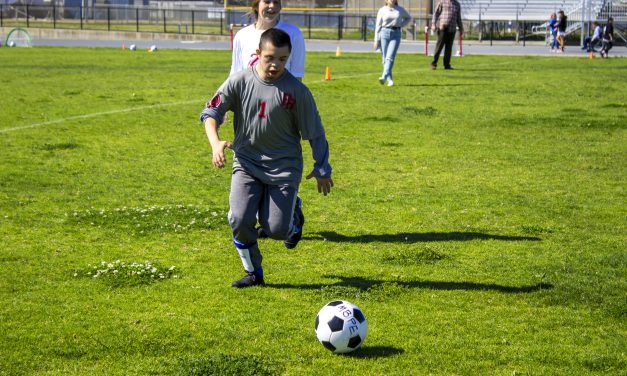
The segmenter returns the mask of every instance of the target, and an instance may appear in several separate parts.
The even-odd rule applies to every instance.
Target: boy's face
[[[257,49],[257,54],[259,57],[259,61],[258,65],[263,79],[268,80],[274,80],[280,77],[285,70],[285,66],[289,57],[290,53],[288,46],[278,47],[269,42],[264,43],[261,50]]]

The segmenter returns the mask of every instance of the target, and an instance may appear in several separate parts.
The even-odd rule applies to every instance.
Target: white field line
[[[177,105],[197,103],[203,103],[202,100],[195,101],[191,101],[165,103],[143,106],[108,111],[89,114],[80,115],[43,122],[30,124],[11,128],[0,129],[0,133],[6,133],[14,131],[38,127],[62,123],[68,121],[92,118],[101,116],[138,111],[148,109],[173,106]],[[351,75],[343,75],[332,79],[334,80],[349,79],[358,77],[373,76],[379,76],[379,73],[371,72],[370,73],[366,73]],[[473,65],[473,67],[504,65],[512,64],[510,62],[501,62],[501,63]],[[307,84],[316,84],[326,82],[323,78],[322,80],[309,81]],[[402,72],[405,73],[415,73],[426,69],[416,69]]]
[[[62,123],[68,121],[87,119],[102,116],[123,113],[138,111],[149,109],[172,106],[195,103],[200,103],[203,101],[187,101],[181,102],[162,103],[158,104],[134,107],[88,114],[73,116],[59,119],[36,123],[9,128],[0,129],[0,133],[6,133],[14,131],[50,125]]]

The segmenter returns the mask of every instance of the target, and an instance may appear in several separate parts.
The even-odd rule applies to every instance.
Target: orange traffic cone
[[[325,75],[325,80],[327,81],[331,80],[330,68],[327,65]]]

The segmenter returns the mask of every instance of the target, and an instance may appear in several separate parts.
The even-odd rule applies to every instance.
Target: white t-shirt
[[[263,31],[256,29],[254,24],[241,28],[234,37],[233,44],[232,63],[230,75],[243,70],[256,64],[258,59],[256,52],[259,46],[260,37]],[[300,78],[304,77],[305,55],[305,44],[303,35],[299,28],[293,25],[279,21],[275,27],[286,32],[290,37],[292,48],[286,67],[293,76]]]

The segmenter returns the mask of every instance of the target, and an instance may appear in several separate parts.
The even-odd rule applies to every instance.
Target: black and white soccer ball
[[[368,326],[367,321],[362,311],[355,305],[349,302],[340,300],[336,300],[328,303],[319,312],[315,321],[315,329],[316,335],[321,344],[334,353],[348,353],[354,351],[360,347],[366,337]]]

